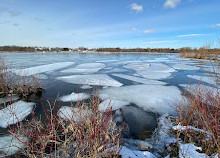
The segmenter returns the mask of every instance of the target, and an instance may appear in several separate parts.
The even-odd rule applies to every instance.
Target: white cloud
[[[138,30],[135,28],[130,29],[133,31],[134,31]]]
[[[153,41],[145,42],[143,43],[150,44],[155,44],[168,43],[173,43],[178,41],[176,40],[169,40],[165,41]]]
[[[180,0],[166,0],[165,4],[164,2],[164,7],[167,8],[174,8],[182,1]]]
[[[175,37],[191,37],[198,36],[207,35],[205,34],[187,34],[183,35],[179,35]]]
[[[146,30],[143,32],[147,34],[151,33],[155,33],[155,31],[153,30]]]
[[[220,23],[218,24],[213,25],[210,27],[215,28],[220,28]]]
[[[133,3],[133,5],[132,3],[130,7],[131,9],[132,10],[133,10],[137,12],[142,12],[143,10],[143,6],[141,5],[139,5],[135,3]]]

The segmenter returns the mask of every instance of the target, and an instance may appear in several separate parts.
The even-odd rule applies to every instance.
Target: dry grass
[[[78,102],[77,105],[78,111],[74,114],[73,118],[76,116],[78,119],[63,119],[59,118],[56,114],[56,107],[54,103],[49,102],[50,110],[47,111],[44,109],[46,117],[46,121],[43,121],[36,118],[34,114],[32,115],[32,119],[25,124],[20,123],[17,129],[11,129],[10,132],[17,137],[22,135],[28,138],[28,142],[23,142],[26,147],[22,152],[25,156],[30,157],[75,157],[79,158],[84,157],[89,157],[93,158],[98,157],[118,157],[117,153],[120,148],[120,141],[122,130],[122,128],[118,128],[112,118],[112,111],[110,110],[104,113],[98,112],[99,98],[92,98],[89,104]]]
[[[208,155],[210,155],[214,153],[220,153],[220,99],[219,92],[214,92],[207,89],[201,89],[199,85],[197,85],[199,86],[192,91],[195,92],[191,95],[189,101],[186,106],[180,105],[177,106],[179,110],[179,115],[177,121],[177,123],[181,125],[186,127],[186,129],[185,130],[181,130],[177,132],[178,137],[182,138],[183,142],[188,143],[192,143],[198,146],[202,147],[203,152],[207,154]],[[194,127],[198,129],[191,128]]]
[[[37,78],[33,76],[29,77],[25,76],[21,77],[16,75],[15,74],[8,71],[10,69],[5,63],[3,59],[0,59],[0,97],[3,97],[9,94],[16,94],[20,97],[24,99],[27,99],[30,95],[38,93],[42,91],[42,89],[39,84]]]

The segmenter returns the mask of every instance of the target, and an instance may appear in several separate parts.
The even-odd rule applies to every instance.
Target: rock
[[[142,151],[149,151],[153,150],[153,146],[149,143],[145,141],[136,141],[136,144],[139,150]]]

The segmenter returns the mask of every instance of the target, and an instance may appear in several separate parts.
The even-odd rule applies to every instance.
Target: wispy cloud
[[[145,30],[144,33],[148,34],[153,33],[155,33],[155,30]]]
[[[136,31],[137,29],[136,28],[132,28],[131,31]]]
[[[6,8],[1,8],[0,6],[0,15],[2,13],[6,13],[10,15],[11,17],[15,17],[21,14],[22,14],[22,12],[8,9]]]
[[[167,8],[174,8],[182,1],[180,0],[166,0],[165,4],[164,2],[164,7]]]
[[[220,22],[219,24],[211,25],[212,28],[220,28]]]
[[[17,23],[15,23],[14,22],[13,26],[17,27],[21,25]]]
[[[130,7],[132,11],[133,10],[137,12],[142,12],[143,10],[143,6],[136,3],[133,3],[133,5],[132,3]]]
[[[174,43],[178,41],[176,40],[167,40],[163,41],[153,41],[145,42],[143,43],[150,44],[156,44],[169,43]]]
[[[185,34],[183,35],[179,35],[175,37],[189,37],[202,36],[207,34]]]

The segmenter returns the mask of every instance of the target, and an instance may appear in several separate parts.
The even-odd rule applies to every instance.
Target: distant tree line
[[[220,49],[218,48],[212,48],[214,49],[202,47],[198,49],[197,48],[185,47],[180,48],[176,49],[170,48],[118,48],[120,47],[112,48],[105,48],[89,49],[84,47],[74,48],[66,48],[68,47],[63,48],[55,47],[56,48],[42,47],[30,47],[12,46],[0,46],[0,51],[5,52],[39,52],[43,51],[54,52],[61,52],[65,51],[78,52],[149,52],[168,53],[209,53],[220,54]]]

